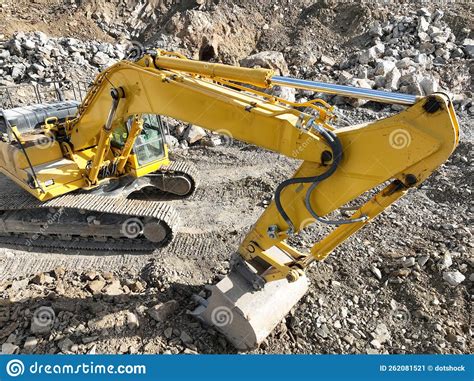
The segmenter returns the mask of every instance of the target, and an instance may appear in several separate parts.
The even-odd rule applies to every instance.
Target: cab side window
[[[134,151],[136,153],[139,164],[141,165],[160,159],[164,156],[164,138],[160,119],[157,115],[149,114],[143,115],[144,123],[142,132],[135,142]]]

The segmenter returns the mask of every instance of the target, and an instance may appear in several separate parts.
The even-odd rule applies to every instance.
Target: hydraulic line
[[[319,133],[332,149],[333,155],[333,160],[327,171],[320,175],[310,177],[294,178],[286,180],[279,184],[275,192],[275,203],[278,211],[289,227],[287,233],[292,234],[295,230],[294,225],[288,215],[285,211],[281,203],[281,193],[287,186],[297,184],[308,183],[312,183],[305,196],[305,205],[312,217],[319,221],[327,224],[336,225],[346,224],[364,221],[368,218],[364,216],[355,219],[339,220],[335,221],[324,219],[317,214],[312,207],[310,199],[312,193],[318,184],[332,175],[336,170],[342,158],[342,146],[339,139],[333,132],[322,127],[315,123],[314,124],[314,118],[308,122],[308,126],[313,127]]]
[[[300,89],[304,89],[320,93],[325,93],[370,100],[383,103],[409,105],[413,105],[420,98],[416,96],[408,94],[396,93],[370,89],[366,89],[352,86],[333,84],[287,77],[279,76],[273,76],[269,79],[272,85],[276,85]]]
[[[316,124],[311,119],[311,123],[314,127],[323,137],[333,150],[334,159],[329,169],[324,173],[311,185],[306,194],[305,199],[305,206],[312,216],[312,217],[321,222],[331,225],[339,225],[365,221],[368,216],[362,216],[358,218],[337,220],[330,220],[320,217],[314,210],[311,205],[311,197],[312,193],[318,184],[323,180],[327,178],[335,172],[342,158],[342,146],[337,136],[331,131],[325,129]]]

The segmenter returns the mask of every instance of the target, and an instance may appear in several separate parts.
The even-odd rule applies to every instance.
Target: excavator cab
[[[124,155],[128,158],[127,163],[128,168],[125,172],[130,173],[136,177],[140,177],[140,174],[150,173],[169,163],[165,141],[165,135],[162,121],[160,116],[155,114],[142,114],[129,117],[125,123],[114,128],[111,133],[110,146],[117,156]]]
[[[151,114],[143,114],[142,117],[143,123],[143,127],[139,135],[136,139],[131,153],[136,155],[137,162],[138,166],[142,166],[157,160],[164,158],[166,154],[164,133],[162,121],[159,115]],[[129,118],[127,122],[113,130],[111,140],[111,146],[118,149],[122,149],[126,143],[131,129],[132,128],[133,118]]]
[[[137,139],[134,146],[133,151],[135,153],[139,165],[144,165],[161,158],[165,157],[165,141],[162,123],[159,115],[150,114],[142,115],[143,121],[143,129],[140,135]]]

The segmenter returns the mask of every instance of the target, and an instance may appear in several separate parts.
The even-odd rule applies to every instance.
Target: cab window
[[[160,118],[156,115],[151,114],[143,115],[144,123],[142,132],[136,141],[133,150],[137,157],[139,164],[141,165],[163,158],[165,153],[164,148],[164,137]]]
[[[112,132],[111,141],[111,145],[114,147],[118,148],[122,148],[124,145],[128,137],[129,130],[127,124],[129,124],[130,123],[125,123],[115,128]]]
[[[162,158],[165,154],[164,145],[164,136],[160,117],[153,114],[143,114],[142,117],[144,122],[142,131],[136,140],[132,152],[136,154],[139,164],[143,165]],[[112,133],[111,140],[111,146],[118,148],[122,148],[126,142],[130,130],[133,116],[122,125],[115,128]]]

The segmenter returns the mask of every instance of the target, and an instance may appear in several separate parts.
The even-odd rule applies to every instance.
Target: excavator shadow
[[[174,353],[234,353],[238,352],[222,336],[212,329],[208,329],[187,313],[194,308],[191,296],[202,290],[202,286],[196,286],[179,283],[171,283],[164,292],[150,285],[140,293],[132,293],[110,296],[104,291],[94,294],[90,293],[91,281],[81,278],[70,284],[69,274],[67,279],[58,279],[51,285],[45,286],[50,290],[47,296],[32,295],[37,292],[40,286],[31,284],[24,289],[16,292],[18,300],[12,302],[5,299],[0,301],[0,342],[4,342],[15,331],[13,344],[18,346],[20,353],[160,353],[170,350]],[[34,335],[38,343],[33,350],[25,349],[25,339]],[[106,281],[110,284],[119,281],[123,290],[128,280],[124,278]],[[12,293],[8,286],[5,293]],[[63,294],[59,291],[62,284]]]
[[[132,193],[126,198],[137,200],[144,200],[154,202],[159,202],[172,201],[183,200],[183,197],[169,193],[161,191],[153,187],[147,187]]]

